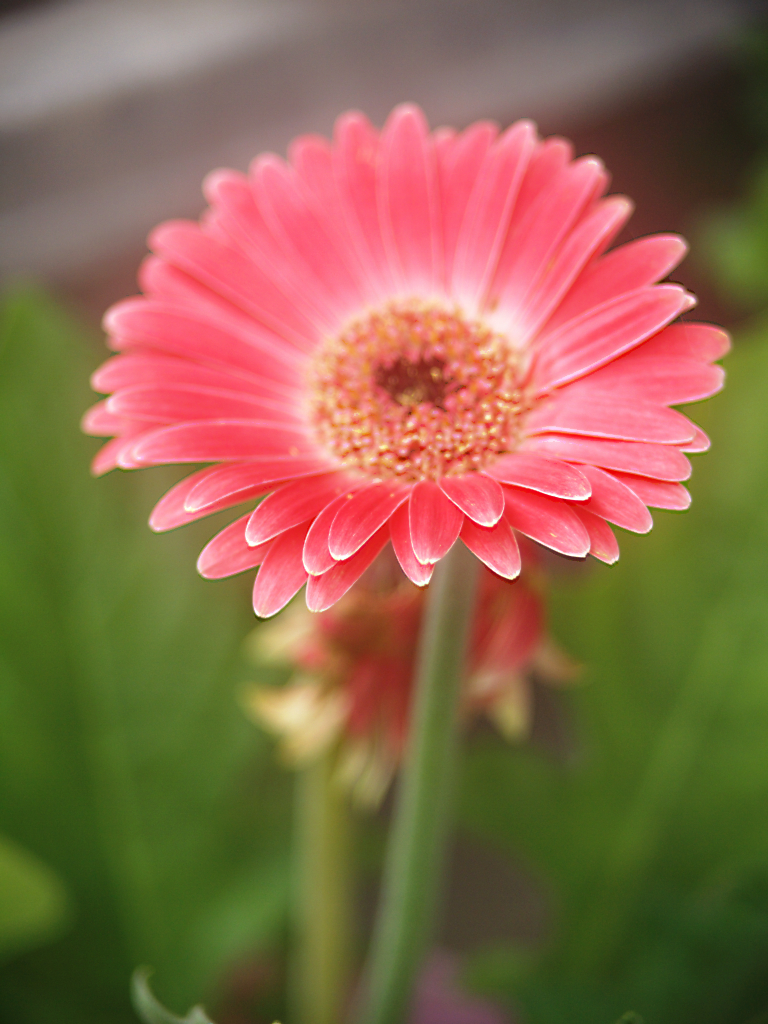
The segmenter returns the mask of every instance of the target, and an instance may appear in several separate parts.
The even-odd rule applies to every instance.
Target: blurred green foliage
[[[723,291],[739,305],[748,309],[760,309],[768,305],[768,164],[764,164],[758,171],[751,185],[748,202],[732,208],[713,212],[704,219],[700,233],[703,250],[717,273]]]
[[[170,1006],[185,1007],[209,995],[223,966],[278,939],[284,926],[287,882],[287,779],[273,765],[266,744],[240,712],[235,699],[239,644],[253,622],[242,580],[205,584],[194,571],[201,535],[191,528],[158,538],[145,522],[152,503],[172,480],[161,474],[113,474],[99,481],[89,478],[88,463],[98,443],[79,434],[79,417],[93,400],[86,380],[104,353],[47,298],[31,290],[6,299],[0,321],[0,834],[0,932],[0,956],[16,954],[0,968],[0,1020],[21,1024],[115,1024],[135,1020],[127,997],[130,974],[139,962],[154,966],[158,995]]]
[[[714,439],[713,451],[694,460],[693,508],[685,514],[658,513],[649,537],[621,536],[621,562],[562,580],[554,594],[554,631],[565,647],[587,666],[585,685],[570,695],[576,748],[560,761],[531,747],[511,753],[487,740],[468,755],[462,810],[464,826],[525,860],[533,874],[554,889],[550,940],[540,952],[501,947],[476,957],[469,975],[479,989],[522,1007],[531,1024],[578,1024],[611,1019],[631,1007],[653,1024],[742,1024],[768,1007],[768,321],[741,335],[727,363],[729,378],[725,393],[692,412]]]
[[[70,907],[68,895],[59,877],[38,858],[4,837],[0,836],[0,959],[5,960],[28,947],[32,948],[55,937],[68,923]]]

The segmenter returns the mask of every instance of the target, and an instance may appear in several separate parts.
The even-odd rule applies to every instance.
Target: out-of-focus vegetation
[[[68,895],[59,877],[39,859],[6,838],[0,836],[0,957],[5,959],[29,947],[34,947],[56,935],[63,930],[70,916]]]
[[[751,309],[760,308],[768,304],[768,189],[768,161],[759,170],[752,182],[748,201],[737,208],[714,212],[707,218],[700,235],[710,261],[716,270],[723,290],[742,308]]]
[[[620,564],[559,585],[554,594],[555,635],[588,667],[584,686],[571,696],[575,749],[561,763],[529,747],[511,754],[486,741],[468,756],[462,817],[467,828],[517,855],[553,894],[550,937],[543,949],[496,948],[474,958],[468,976],[478,988],[522,1009],[530,1024],[592,1024],[632,1008],[653,1024],[738,1024],[768,1020],[768,496],[768,316],[753,312],[768,305],[768,160],[756,168],[752,191],[741,205],[707,218],[704,234],[718,287],[757,318],[737,333],[725,393],[691,412],[713,438],[712,452],[694,459],[693,506],[685,515],[659,512],[650,537],[622,536]],[[768,35],[752,40],[750,118],[763,142],[768,144]]]
[[[197,579],[194,566],[199,540],[192,530],[158,538],[146,527],[147,512],[169,481],[150,474],[114,474],[100,481],[90,479],[88,465],[97,443],[80,435],[78,420],[93,398],[86,381],[102,355],[52,302],[34,291],[7,298],[0,323],[0,960],[0,1020],[20,1024],[113,1024],[135,1020],[128,1001],[128,980],[137,963],[155,967],[157,993],[170,1005],[187,1006],[209,992],[222,967],[280,937],[286,900],[288,781],[236,704],[237,651],[252,622],[247,594],[237,581],[216,586]]]

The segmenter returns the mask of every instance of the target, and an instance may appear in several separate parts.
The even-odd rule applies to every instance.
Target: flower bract
[[[489,122],[431,132],[417,106],[396,107],[380,133],[358,112],[339,117],[332,142],[310,135],[294,140],[286,162],[269,153],[255,160],[248,174],[216,170],[204,184],[210,206],[199,223],[174,220],[155,229],[139,279],[144,294],[116,304],[104,320],[115,355],[94,375],[94,388],[108,396],[86,415],[85,430],[111,438],[95,458],[96,472],[169,463],[204,464],[162,498],[150,517],[152,528],[163,531],[244,502],[249,510],[215,536],[198,559],[199,572],[212,579],[255,568],[254,608],[261,617],[277,613],[306,582],[309,609],[326,610],[350,588],[388,543],[405,573],[417,585],[427,584],[434,566],[459,538],[495,573],[512,580],[519,572],[521,534],[570,557],[616,561],[619,547],[609,523],[641,533],[653,525],[648,507],[687,508],[688,454],[708,447],[704,433],[673,406],[706,398],[722,385],[722,369],[713,363],[728,350],[727,336],[714,326],[678,320],[695,302],[682,286],[662,282],[686,252],[679,236],[656,235],[609,248],[632,212],[628,198],[605,194],[609,178],[597,157],[575,158],[563,138],[540,139],[530,121],[519,121],[503,132]]]

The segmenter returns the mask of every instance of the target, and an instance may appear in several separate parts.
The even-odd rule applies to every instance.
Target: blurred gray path
[[[734,0],[417,0],[401,3],[246,0],[71,0],[0,18],[0,275],[31,273],[54,279],[73,275],[138,244],[156,220],[201,210],[200,178],[215,165],[245,167],[252,156],[265,148],[283,152],[291,136],[302,131],[330,132],[334,116],[344,108],[360,107],[379,123],[395,103],[408,98],[423,104],[432,124],[462,124],[480,116],[528,116],[570,126],[725,53],[747,18],[747,6]]]

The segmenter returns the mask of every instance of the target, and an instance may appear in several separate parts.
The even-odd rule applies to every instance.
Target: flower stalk
[[[323,754],[297,773],[296,788],[294,917],[294,958],[290,970],[291,1020],[299,1024],[339,1024],[349,992],[352,938],[351,847],[351,825],[346,794],[333,780],[334,758],[330,751]]]
[[[396,809],[389,840],[379,911],[365,977],[366,989],[361,1020],[364,1024],[401,1024],[429,938],[446,837],[455,764],[458,703],[480,564],[464,545],[458,542],[436,567],[429,594],[420,647],[413,708]]]

